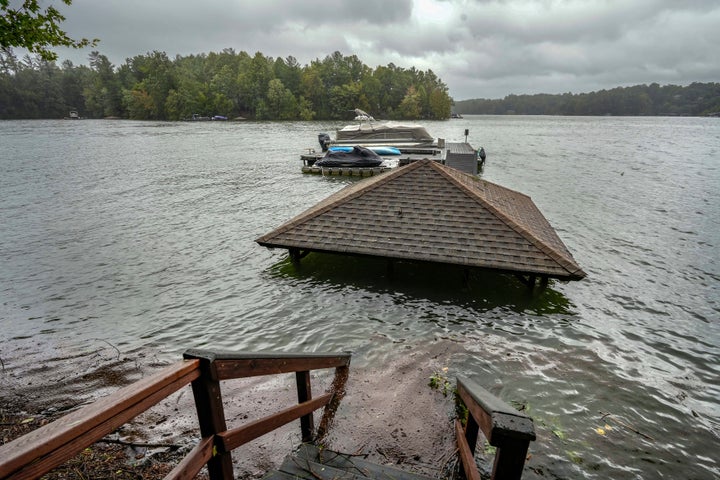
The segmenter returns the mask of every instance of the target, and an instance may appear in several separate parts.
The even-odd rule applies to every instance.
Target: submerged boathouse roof
[[[426,261],[492,269],[522,274],[537,275],[568,280],[578,280],[586,276],[548,222],[528,196],[429,160],[422,160],[377,177],[372,177],[341,190],[255,241],[261,245],[299,250],[376,256],[404,260]]]

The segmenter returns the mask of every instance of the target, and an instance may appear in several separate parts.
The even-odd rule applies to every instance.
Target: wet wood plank
[[[320,448],[311,444],[303,444],[293,456],[299,460],[300,464],[308,461],[347,472],[361,477],[385,480],[431,480],[431,477],[404,471],[398,468],[374,463],[361,458],[357,456],[353,456]]]
[[[468,444],[464,431],[459,421],[457,419],[455,422],[456,437],[459,454],[461,458],[461,463],[467,480],[480,480],[480,476],[474,460],[473,451]]]
[[[222,450],[226,451],[230,451],[250,441],[274,430],[311,412],[328,404],[333,396],[332,392],[303,403],[283,410],[275,414],[249,423],[243,426],[223,432],[217,435]]]
[[[183,458],[179,464],[163,479],[165,480],[192,480],[212,457],[214,444],[213,437],[208,437],[201,440],[196,447],[193,448],[187,456]]]
[[[185,358],[202,358],[206,359],[214,364],[214,369],[213,375],[217,376],[216,380],[223,380],[294,372],[348,366],[351,358],[351,354],[281,354],[275,353],[269,354],[220,352],[216,353],[202,350],[189,350],[184,353]]]
[[[361,480],[369,478],[352,472],[308,460],[290,456],[286,458],[282,465],[280,466],[279,471],[284,474],[290,475],[294,478],[304,480]]]

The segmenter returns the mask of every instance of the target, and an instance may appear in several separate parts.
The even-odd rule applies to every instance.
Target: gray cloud
[[[580,92],[640,83],[688,83],[694,81],[720,81],[720,4],[715,0],[638,0],[630,2],[623,0],[408,0],[388,2],[383,0],[347,1],[310,0],[302,2],[287,0],[206,0],[202,2],[181,0],[125,1],[75,0],[69,8],[61,5],[67,18],[64,27],[71,36],[102,39],[97,49],[118,66],[130,57],[158,49],[171,56],[218,51],[227,48],[284,57],[292,55],[304,64],[338,50],[345,54],[355,54],[370,67],[391,63],[408,68],[431,69],[447,83],[455,99],[484,97],[497,98],[512,93],[541,93]],[[77,63],[87,63],[87,51],[58,50],[62,57]]]

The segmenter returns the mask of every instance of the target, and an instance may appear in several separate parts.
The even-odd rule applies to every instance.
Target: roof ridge
[[[436,165],[433,161],[430,166],[440,173],[488,210],[514,231],[530,242],[534,246],[547,255],[560,266],[567,271],[570,275],[583,277],[586,275],[576,262],[570,261],[563,255],[537,237],[534,233],[521,225],[496,207],[459,179],[456,175],[459,174],[475,181],[479,180],[463,172],[457,171],[457,173],[449,171],[450,167],[440,165]],[[531,199],[531,197],[527,195],[488,181],[484,179],[485,182]]]

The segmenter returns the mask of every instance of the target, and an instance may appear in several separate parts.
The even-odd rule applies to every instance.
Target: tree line
[[[354,55],[347,56],[337,52],[302,66],[293,56],[273,58],[258,52],[253,55],[227,48],[221,52],[169,58],[165,52],[156,51],[126,59],[125,63],[116,68],[104,55],[94,50],[89,56],[89,65],[76,65],[66,60],[59,66],[53,61],[38,55],[18,58],[10,47],[0,48],[0,119],[63,118],[72,109],[89,118],[113,117],[144,120],[182,120],[194,115],[237,117],[277,120],[349,119],[353,109],[360,108],[379,118],[398,119],[444,119],[450,116],[452,101],[446,85],[430,70],[405,69],[392,64],[370,68]]]
[[[454,111],[463,114],[495,114],[548,115],[577,115],[600,116],[605,115],[628,116],[660,116],[669,115],[692,116],[717,115],[720,110],[720,83],[693,83],[687,86],[669,85],[661,86],[655,82],[649,85],[639,85],[579,94],[567,93],[556,95],[545,94],[527,95],[509,95],[502,99],[474,99],[455,102]]]

